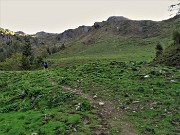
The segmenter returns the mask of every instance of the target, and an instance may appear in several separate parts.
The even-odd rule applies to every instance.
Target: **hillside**
[[[83,58],[87,60],[90,59],[118,59],[121,61],[137,60],[140,61],[151,61],[155,56],[155,46],[159,41],[165,49],[172,41],[171,36],[174,30],[180,30],[180,25],[179,23],[180,19],[179,15],[172,18],[164,21],[156,22],[149,20],[135,21],[137,20],[131,20],[121,16],[114,16],[110,17],[105,21],[99,22],[95,22],[93,26],[81,26],[75,29],[71,29],[67,30],[60,34],[54,33],[49,33],[41,31],[33,35],[28,35],[31,39],[31,43],[35,57],[35,58],[40,56],[44,58],[48,57],[48,61],[52,62],[57,61],[63,62],[65,60],[71,62],[71,59],[77,59],[76,62]],[[15,57],[12,55],[21,52],[25,43],[24,40],[24,32],[20,31],[15,33],[1,28],[0,45],[0,51],[1,61],[5,61],[6,57],[7,58]],[[64,44],[66,49],[61,49]]]
[[[43,32],[39,32],[34,35],[28,35],[21,31],[15,32],[11,31],[7,29],[0,28],[0,62],[2,62],[6,60],[6,58],[11,58],[14,54],[18,53],[22,53],[23,48],[25,45],[25,39],[27,36],[30,40],[31,45],[33,49],[32,51],[35,56],[35,57],[40,56],[44,57],[48,55],[47,52],[47,48],[49,48],[50,46],[51,49],[55,47],[56,46],[61,46],[59,45],[55,45],[59,43],[58,42],[56,39],[56,34],[51,34],[47,33],[43,34]]]
[[[62,34],[70,36],[67,39],[66,49],[57,54],[53,55],[48,58],[49,61],[54,60],[60,60],[60,62],[67,61],[71,62],[71,59],[77,59],[77,61],[84,58],[85,60],[90,59],[118,59],[121,61],[137,60],[140,61],[151,61],[155,56],[155,46],[159,41],[163,46],[165,48],[173,42],[171,37],[174,30],[180,29],[179,23],[180,19],[180,16],[177,16],[171,19],[159,22],[148,21],[137,21],[126,19],[118,20],[117,17],[113,17],[105,21],[101,22],[97,22],[91,27],[87,27],[88,31],[84,32],[84,34],[79,36],[78,32],[77,32],[80,28],[73,30],[69,33],[65,31],[66,34],[63,33],[59,35],[59,40],[64,42]]]
[[[14,32],[7,30],[1,28],[0,43],[0,59],[1,57],[0,69],[0,134],[5,135],[24,135],[28,134],[35,135],[135,135],[172,135],[178,135],[180,132],[180,117],[179,106],[180,102],[179,98],[180,94],[180,69],[171,66],[177,66],[179,63],[179,44],[175,44],[172,34],[174,30],[180,30],[180,16],[175,17],[161,22],[147,21],[136,21],[120,16],[113,16],[102,22],[97,22],[92,26],[81,26],[75,29],[67,30],[60,34],[41,31],[33,35],[26,35],[23,31]],[[31,45],[34,61],[32,61],[33,68],[26,69],[26,71],[22,71],[22,56],[23,48],[27,45]],[[165,48],[162,54],[156,59],[156,63],[149,62],[155,58],[155,48],[158,42]],[[43,70],[42,65],[42,60],[47,61],[49,65],[49,70]],[[43,58],[39,63],[36,59],[40,57]],[[37,64],[36,68],[33,64]]]
[[[180,72],[178,69],[158,66],[154,67],[144,63],[132,62],[127,63],[114,61],[105,63],[101,62],[97,62],[89,64],[85,64],[51,70],[48,72],[40,71],[26,71],[0,72],[0,94],[1,98],[0,111],[0,134],[6,134],[10,135],[17,134],[53,134],[51,135],[60,134],[72,134],[103,135],[101,134],[110,135],[121,135],[157,134],[161,135],[168,134],[179,134],[179,97],[178,99],[179,93],[180,79],[179,81]]]
[[[129,36],[147,38],[160,36],[161,37],[167,37],[167,34],[175,29],[179,29],[179,23],[180,16],[177,16],[171,19],[163,21],[157,22],[149,20],[143,20],[141,21],[131,20],[124,17],[114,16],[113,17],[109,17],[106,21],[99,22],[95,22],[93,26],[81,26],[75,29],[67,30],[64,32],[58,35],[58,40],[61,42],[69,41],[70,39],[73,40],[82,39],[83,44],[92,44],[93,42],[97,42],[101,39],[111,35],[112,36]]]

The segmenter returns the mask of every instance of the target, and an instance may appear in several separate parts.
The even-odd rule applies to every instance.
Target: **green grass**
[[[62,89],[61,85],[63,84],[80,89],[91,97],[97,94],[99,98],[113,103],[113,107],[123,112],[120,117],[133,124],[133,128],[140,134],[178,134],[179,130],[179,123],[180,115],[178,110],[180,102],[179,98],[180,94],[180,70],[175,68],[148,64],[154,58],[156,45],[159,41],[159,37],[148,39],[142,39],[135,37],[127,37],[115,36],[97,42],[91,45],[85,45],[80,42],[76,42],[67,47],[62,51],[47,58],[49,65],[49,71],[45,72],[40,70],[32,71],[18,71],[0,72],[0,134],[30,134],[34,132],[40,134],[92,134],[101,129],[99,127],[102,119],[107,119],[108,122],[115,122],[114,119],[103,118],[98,113],[99,110],[95,110],[87,100],[80,96]],[[122,130],[122,126],[118,123],[112,128],[107,126],[108,134],[119,134]],[[162,46],[165,48],[173,41],[165,37],[161,42]],[[89,122],[86,124],[82,124],[85,117]],[[57,84],[52,84],[51,79],[55,80]],[[76,110],[78,103],[81,107]]]
[[[179,130],[179,126],[178,123],[180,114],[178,110],[180,101],[179,99],[180,89],[180,70],[175,68],[158,66],[152,66],[148,64],[139,63],[135,62],[129,63],[118,62],[114,61],[115,62],[111,62],[103,63],[99,62],[69,67],[58,69],[51,72],[51,76],[59,82],[59,84],[66,84],[71,86],[80,88],[86,93],[92,96],[96,94],[102,98],[110,101],[114,102],[115,106],[121,108],[124,112],[124,116],[121,117],[127,117],[127,121],[131,121],[139,132],[145,134],[178,134]],[[149,74],[149,77],[144,77]]]
[[[180,115],[178,110],[180,101],[179,99],[180,91],[180,70],[175,68],[158,66],[151,65],[145,62],[134,62],[100,61],[92,63],[66,67],[51,70],[47,72],[41,71],[31,71],[1,72],[0,80],[0,103],[0,134],[30,134],[34,132],[40,134],[89,134],[98,129],[100,122],[97,118],[98,116],[96,112],[91,106],[88,101],[70,92],[64,91],[59,85],[64,84],[74,87],[80,88],[85,93],[92,97],[97,94],[99,98],[112,102],[115,108],[118,108],[123,111],[121,117],[132,123],[137,132],[144,134],[178,134],[179,130],[179,123]],[[119,124],[112,128],[107,129],[109,133],[115,134],[117,129],[123,129]],[[85,126],[83,123],[83,119],[85,116],[90,121]],[[57,85],[52,85],[51,81],[47,78],[51,78],[57,82]],[[76,111],[76,105],[80,103],[80,108]],[[149,75],[147,78],[144,76]]]
[[[118,61],[122,61],[126,62],[131,61],[152,61],[155,56],[155,47],[158,42],[160,42],[165,49],[172,41],[171,39],[165,38],[161,40],[160,41],[159,37],[143,39],[138,37],[134,37],[128,36],[130,37],[124,36],[126,37],[118,36],[114,36],[112,37],[108,37],[105,39],[98,40],[94,43],[89,45],[86,45],[80,42],[80,41],[72,43],[63,50],[60,52],[52,55],[47,58],[47,62],[48,60],[52,68],[57,67],[61,67],[79,64],[83,64],[96,61],[114,61],[112,60]]]
[[[36,133],[45,135],[64,134],[92,134],[102,130],[100,127],[103,120],[107,120],[108,124],[115,123],[113,127],[106,127],[109,134],[118,134],[122,131],[121,120],[132,123],[132,126],[138,134],[156,134],[158,135],[171,134],[175,135],[180,133],[180,114],[179,110],[180,98],[180,70],[175,68],[149,64],[155,57],[155,48],[158,42],[166,49],[172,42],[171,36],[174,29],[180,29],[178,19],[169,23],[163,22],[160,24],[164,27],[162,35],[155,37],[149,37],[144,35],[140,36],[121,35],[112,31],[106,31],[110,27],[106,25],[101,29],[93,31],[87,35],[80,37],[71,43],[67,43],[65,49],[46,58],[49,63],[49,71],[45,72],[40,70],[32,71],[0,71],[0,135],[20,135]],[[97,109],[93,108],[89,101],[72,92],[63,90],[61,85],[67,85],[76,88],[83,90],[81,91],[91,97],[96,94],[101,100],[111,102],[114,108],[116,113],[112,113],[112,118],[109,118],[99,112],[101,108]],[[15,61],[11,59],[1,64],[0,69],[12,69],[11,64]],[[19,66],[20,58],[12,65]],[[54,39],[48,39],[47,45],[51,43]],[[92,44],[88,44],[88,40],[93,40]],[[116,121],[114,117],[118,117],[121,121]],[[52,84],[52,80],[58,83]],[[89,121],[85,124],[84,119]],[[118,114],[119,110],[122,113]],[[79,105],[78,109],[75,108]]]
[[[83,103],[86,101],[81,97],[79,97],[70,92],[64,91],[60,86],[56,85],[52,85],[48,79],[48,73],[41,71],[32,71],[20,72],[2,72],[0,76],[0,103],[1,101],[0,108],[0,135],[6,134],[10,135],[19,134],[30,134],[34,132],[40,134],[70,134],[74,132],[73,128],[76,128],[78,134],[79,133],[83,132],[89,135],[90,131],[90,127],[94,124],[92,123],[99,123],[95,118],[96,111],[92,108],[88,110],[77,110],[75,105]],[[82,117],[86,117],[90,119],[90,122],[84,126]]]

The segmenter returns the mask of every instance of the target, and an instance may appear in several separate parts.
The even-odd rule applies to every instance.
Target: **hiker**
[[[44,67],[44,70],[48,70],[48,63],[46,62],[43,63]]]

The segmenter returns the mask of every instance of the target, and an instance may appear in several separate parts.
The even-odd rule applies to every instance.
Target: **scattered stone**
[[[80,107],[80,103],[79,103],[76,105],[75,106],[77,111]]]
[[[46,113],[44,119],[47,120],[49,119],[47,119],[47,115]]]
[[[73,126],[73,124],[70,124],[69,127],[72,128]]]
[[[96,93],[93,97],[93,99],[96,99],[97,98],[97,94]]]
[[[0,71],[0,73],[6,73],[4,71]]]
[[[174,80],[170,80],[170,82],[177,82]]]
[[[104,102],[99,102],[99,105],[102,106],[104,105]]]
[[[86,125],[89,123],[88,117],[87,119],[86,116],[83,120],[83,124]]]
[[[75,128],[72,129],[74,130],[72,131],[77,132],[77,129]]]
[[[166,71],[160,70],[159,73],[164,74],[166,73]]]
[[[131,103],[139,103],[141,101],[134,101]]]
[[[27,94],[27,93],[28,92],[24,91],[23,92],[19,94],[19,96],[22,100]]]
[[[151,76],[149,75],[145,75],[144,78],[149,78]]]
[[[79,106],[77,106],[76,109],[77,110],[81,107]]]

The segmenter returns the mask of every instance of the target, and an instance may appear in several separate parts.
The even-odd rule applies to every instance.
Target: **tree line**
[[[1,33],[0,38],[0,70],[4,69],[6,70],[10,69],[19,70],[23,69],[24,70],[34,69],[39,67],[42,66],[42,62],[44,58],[45,58],[49,55],[51,55],[60,51],[64,49],[66,45],[62,44],[56,44],[52,45],[40,44],[41,40],[39,40],[35,37],[27,36],[29,35],[24,36],[4,34]]]

